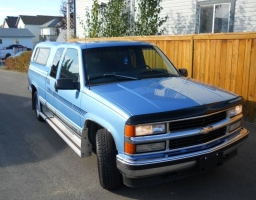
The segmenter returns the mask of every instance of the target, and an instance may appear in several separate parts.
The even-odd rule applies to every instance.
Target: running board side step
[[[92,146],[88,138],[88,129],[86,128],[83,129],[82,132],[81,138],[79,137],[71,131],[57,118],[52,115],[52,117],[47,117],[44,113],[40,112],[40,116],[51,126],[66,143],[81,157],[88,157],[92,155]]]

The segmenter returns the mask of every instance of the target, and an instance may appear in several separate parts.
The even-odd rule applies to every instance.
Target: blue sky
[[[30,15],[50,15],[57,16],[61,15],[59,9],[60,11],[61,0],[0,0],[0,25],[2,25],[6,16]]]

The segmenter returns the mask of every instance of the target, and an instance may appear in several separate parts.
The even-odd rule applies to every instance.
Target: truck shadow
[[[24,97],[5,94],[0,93],[0,105],[1,109],[0,116],[0,167],[3,167],[28,163],[46,159],[63,150],[67,145],[46,122],[39,122],[36,118],[34,111],[31,108],[31,99]]]

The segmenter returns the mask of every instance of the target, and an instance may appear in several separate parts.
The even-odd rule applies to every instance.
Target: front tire
[[[40,114],[40,103],[38,99],[38,93],[36,90],[33,95],[33,102],[35,106],[35,110],[36,118],[40,121],[44,121],[44,119],[40,116],[39,112]]]
[[[114,140],[111,134],[105,129],[101,129],[97,131],[96,138],[96,148],[98,164],[98,170],[100,183],[103,188],[109,190],[114,189],[118,187],[122,184],[121,174],[117,168],[116,161],[116,157],[117,151],[115,145]]]

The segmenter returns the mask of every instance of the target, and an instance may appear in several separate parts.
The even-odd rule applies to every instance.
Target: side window
[[[68,49],[67,50],[65,54],[64,59],[62,63],[61,70],[60,78],[73,78],[74,82],[79,81],[79,72],[78,57],[78,53],[76,49],[70,49],[72,48]]]
[[[55,55],[52,65],[51,69],[50,74],[51,77],[56,78],[56,75],[58,70],[59,62],[61,58],[62,54],[64,50],[64,48],[58,48]]]
[[[37,48],[33,58],[33,61],[39,64],[44,65],[45,65],[48,59],[50,53],[50,49],[48,48]]]

